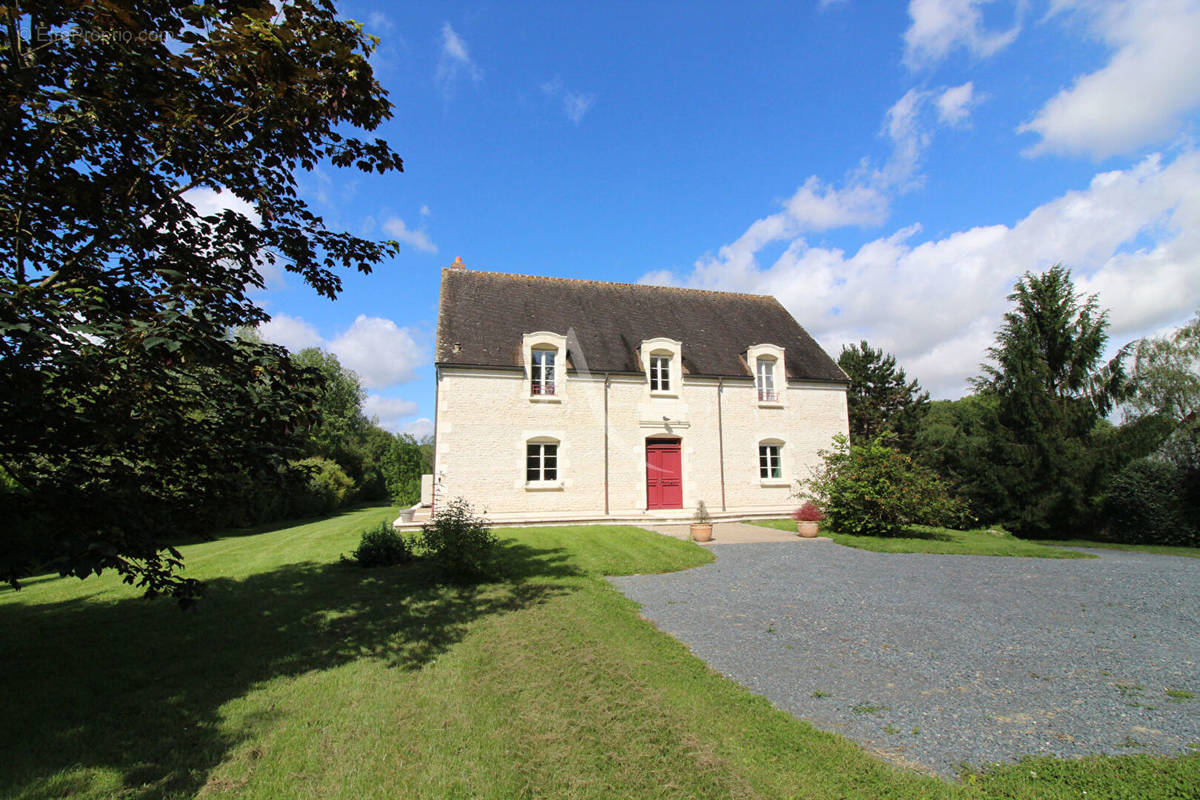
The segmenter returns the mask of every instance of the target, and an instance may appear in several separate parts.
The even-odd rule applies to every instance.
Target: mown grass
[[[893,537],[860,536],[840,533],[823,527],[820,533],[843,545],[882,553],[920,553],[1049,558],[1090,558],[1094,556],[1041,543],[1023,540],[1004,532],[990,532],[984,529],[963,531],[925,526],[912,526],[905,531],[906,535]],[[751,524],[782,530],[795,531],[795,522],[787,519],[751,521]]]
[[[35,579],[23,592],[0,591],[1,681],[7,714],[0,740],[0,797],[159,798],[207,797],[436,798],[966,798],[1039,797],[1142,798],[1180,796],[1200,784],[1200,755],[1172,760],[1139,756],[1064,762],[1040,759],[947,781],[890,766],[842,738],[794,719],[707,668],[682,645],[653,628],[602,576],[681,569],[709,562],[713,556],[699,546],[631,528],[593,527],[503,530],[502,580],[474,587],[440,587],[419,565],[370,571],[337,562],[356,545],[359,531],[395,514],[390,508],[368,508],[329,519],[184,547],[190,574],[209,580],[210,592],[199,608],[185,614],[167,602],[148,602],[112,579]]]
[[[1109,549],[1156,554],[1200,558],[1200,548],[1195,547],[1147,544],[1130,544],[1077,539],[1069,540],[1043,540],[1039,542],[1048,546],[1061,547],[1074,547],[1100,549]]]

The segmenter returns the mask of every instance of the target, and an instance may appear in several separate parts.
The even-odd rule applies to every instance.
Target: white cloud
[[[406,419],[417,414],[419,405],[415,402],[403,399],[372,394],[365,397],[363,403],[363,412],[368,418],[377,420],[382,428],[395,432],[401,431],[405,424],[412,425],[414,421],[405,422]]]
[[[907,189],[917,174],[920,159],[932,140],[932,133],[922,120],[922,114],[928,103],[931,93],[913,88],[904,94],[886,113],[884,131],[893,143],[892,155],[878,174],[877,180],[888,186],[899,186]]]
[[[331,340],[325,340],[312,325],[300,318],[284,314],[275,314],[270,321],[259,326],[258,332],[264,339],[284,346],[293,352],[309,347],[321,347],[336,355],[341,365],[355,372],[365,389],[378,389],[412,380],[416,367],[427,361],[425,350],[417,344],[412,332],[389,319],[359,315],[350,328]]]
[[[396,217],[391,217],[383,223],[384,230],[398,241],[402,242],[420,251],[430,253],[438,253],[438,248],[431,240],[424,229],[409,229],[403,219]],[[428,207],[422,206],[422,219],[427,215]]]
[[[229,209],[245,217],[256,226],[260,224],[261,218],[251,203],[237,196],[231,191],[206,187],[194,187],[183,194],[182,199],[191,204],[199,216],[209,216]],[[277,287],[284,284],[284,271],[277,263],[273,263],[262,257],[255,266],[262,279],[263,285],[267,287]]]
[[[258,333],[264,340],[282,345],[290,351],[295,352],[310,347],[322,346],[323,340],[315,328],[301,318],[279,313],[272,316],[270,320],[258,327]]]
[[[377,10],[372,12],[367,16],[368,28],[377,31],[386,31],[391,30],[394,26],[386,14]]]
[[[420,418],[399,426],[398,432],[410,434],[419,441],[428,436],[432,436],[434,432],[434,424],[429,418]]]
[[[873,169],[866,158],[840,189],[811,175],[783,205],[783,210],[753,222],[736,241],[720,248],[715,256],[706,257],[697,264],[698,281],[705,283],[731,279],[752,269],[755,263],[755,254],[771,243],[792,240],[804,233],[825,231],[842,227],[880,225],[887,219],[891,193],[908,191],[920,185],[923,177],[919,174],[920,160],[933,139],[932,108],[940,106],[941,99],[950,94],[950,103],[968,103],[972,88],[957,87],[939,92],[911,88],[887,111],[882,132],[892,142],[892,151],[882,166]],[[642,282],[669,285],[674,279],[670,273],[660,270],[642,277]]]
[[[1200,106],[1200,4],[1194,0],[1138,0],[1134,2],[1098,2],[1094,0],[1059,0],[1053,12],[1073,12],[1084,18],[1091,31],[1115,51],[1105,67],[1080,77],[1048,101],[1029,122],[1019,127],[1017,131],[1037,133],[1042,139],[1026,151],[1027,156],[1049,153],[1084,154],[1097,158],[1130,152],[1166,140],[1178,131],[1182,116]]]
[[[1011,28],[1001,31],[989,31],[985,29],[981,8],[992,0],[911,0],[909,7],[910,25],[904,35],[905,48],[904,63],[912,69],[934,65],[959,48],[965,49],[977,58],[987,57],[1011,44],[1020,32],[1024,2],[1017,2],[1016,18]]]
[[[541,90],[550,99],[561,100],[564,113],[571,122],[578,125],[594,104],[596,98],[594,94],[567,89],[561,78],[556,77],[553,79],[542,83]]]
[[[569,91],[563,95],[564,110],[567,116],[577,126],[595,102],[595,94]]]
[[[244,216],[257,225],[261,219],[252,204],[237,196],[230,191],[205,187],[195,187],[184,193],[183,198],[192,205],[200,216],[207,216],[226,210],[231,210]]]
[[[973,81],[958,86],[946,89],[937,98],[936,103],[939,121],[945,125],[956,126],[961,125],[966,122],[975,101]]]
[[[390,319],[359,315],[349,329],[326,344],[327,349],[338,357],[340,364],[356,372],[365,389],[375,389],[413,380],[415,368],[426,360],[426,353],[416,342],[410,331],[399,327]]]
[[[835,356],[843,343],[863,338],[896,354],[903,366],[938,396],[959,396],[982,360],[1004,313],[1013,280],[1027,270],[1038,272],[1059,261],[1073,269],[1077,290],[1098,293],[1101,306],[1111,309],[1111,335],[1115,345],[1189,316],[1200,304],[1200,174],[1200,152],[1192,151],[1167,164],[1153,156],[1126,170],[1097,174],[1085,189],[1071,191],[1039,207],[1012,226],[1001,224],[971,228],[934,240],[914,242],[921,229],[915,225],[861,246],[852,256],[839,249],[812,247],[800,236],[791,240],[785,252],[771,266],[761,267],[755,258],[766,238],[745,244],[736,269],[713,270],[711,260],[701,260],[683,281],[656,273],[655,283],[667,279],[687,285],[773,294]]]
[[[442,38],[441,53],[435,76],[435,83],[448,101],[452,95],[457,84],[464,78],[476,83],[482,79],[483,72],[471,58],[466,42],[456,33],[449,22],[444,22],[442,29]]]

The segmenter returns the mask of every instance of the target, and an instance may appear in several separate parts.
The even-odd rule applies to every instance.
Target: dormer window
[[[750,346],[744,354],[745,362],[754,377],[757,396],[757,403],[760,408],[783,408],[786,401],[787,378],[785,368],[785,352],[783,348],[773,344],[763,343]]]
[[[682,347],[681,342],[663,337],[641,341],[638,351],[639,362],[646,378],[646,386],[651,397],[664,398],[673,398],[678,396],[683,384]]]
[[[775,388],[774,377],[776,358],[763,356],[757,359],[756,379],[759,402],[777,402],[778,398]]]
[[[523,335],[522,354],[525,367],[527,397],[531,403],[561,404],[565,402],[569,386],[567,371],[571,366],[568,354],[566,336],[548,331],[540,331]]]
[[[650,368],[649,372],[650,380],[650,387],[651,391],[670,391],[670,368],[671,358],[667,355],[651,355],[650,360]]]
[[[531,367],[531,395],[552,396],[556,394],[556,373],[555,366],[557,351],[552,349],[534,349],[530,352],[532,356]]]

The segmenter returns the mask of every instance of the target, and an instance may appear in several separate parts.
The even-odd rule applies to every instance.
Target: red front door
[[[680,440],[674,440],[652,440],[647,442],[646,454],[647,474],[647,509],[682,509],[681,456]]]

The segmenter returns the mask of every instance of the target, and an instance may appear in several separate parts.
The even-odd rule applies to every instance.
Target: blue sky
[[[349,276],[336,303],[320,299],[295,276],[274,276],[259,299],[275,317],[262,333],[290,347],[325,345],[359,374],[370,394],[367,409],[393,430],[429,433],[434,398],[432,356],[440,270],[459,255],[472,269],[771,293],[836,357],[843,343],[863,338],[888,350],[937,397],[960,397],[998,327],[1012,283],[1021,273],[1063,261],[1111,313],[1113,344],[1177,326],[1200,308],[1200,47],[1200,0],[1031,0],[1027,2],[816,0],[792,3],[342,3],[340,9],[383,40],[372,61],[397,110],[380,132],[405,159],[405,173],[382,176],[326,168],[300,177],[305,196],[333,227],[401,242],[401,253],[368,276]]]

